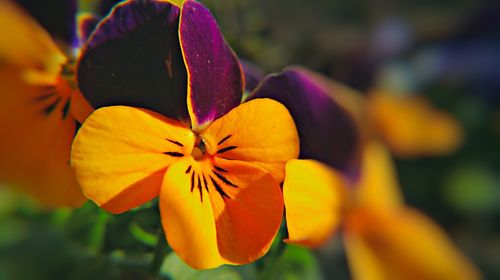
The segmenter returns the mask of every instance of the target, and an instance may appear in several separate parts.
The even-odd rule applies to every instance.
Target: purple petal
[[[264,79],[265,75],[263,71],[259,67],[252,63],[248,61],[239,59],[244,73],[245,81],[245,90],[251,92],[257,87],[260,82]]]
[[[188,102],[193,127],[200,127],[222,116],[241,103],[244,84],[241,69],[237,57],[225,41],[215,20],[208,9],[199,3],[187,0],[182,7],[180,26],[180,39],[186,66],[189,74],[188,89]]]
[[[271,75],[265,78],[249,99],[262,98],[269,98],[279,101],[287,107],[294,119],[300,136],[300,158],[319,160],[350,175],[356,175],[358,167],[360,136],[352,116],[327,94],[330,90],[316,79],[306,70],[299,68],[291,68],[277,75]]]
[[[165,1],[128,1],[116,6],[108,17],[101,22],[91,36],[85,47],[78,65],[78,77],[80,89],[88,101],[96,108],[113,105],[124,105],[140,107],[155,111],[171,118],[188,119],[186,100],[187,76],[178,39],[179,8]]]

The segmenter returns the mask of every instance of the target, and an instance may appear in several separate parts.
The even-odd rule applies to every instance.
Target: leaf
[[[153,247],[157,245],[158,239],[156,235],[148,232],[146,231],[142,228],[136,223],[132,223],[129,227],[130,232],[134,238],[146,245]]]
[[[287,245],[282,255],[272,268],[272,272],[269,279],[276,279],[297,280],[302,279],[317,280],[323,279],[317,260],[313,253],[307,249],[291,245]]]
[[[481,166],[470,165],[466,165],[456,168],[448,177],[443,188],[444,197],[449,205],[461,212],[468,213],[485,213],[499,210],[498,203],[498,199],[500,199],[500,192],[497,187],[499,183],[499,180],[495,173]]]
[[[169,277],[169,279],[184,280],[200,280],[204,279],[223,280],[240,280],[242,279],[238,273],[232,268],[228,266],[222,266],[218,268],[209,270],[197,270],[190,267],[186,264],[172,251],[165,259],[163,263],[161,268],[160,273],[163,276]]]

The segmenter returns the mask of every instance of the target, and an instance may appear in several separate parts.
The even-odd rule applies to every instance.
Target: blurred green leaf
[[[15,243],[20,240],[23,239],[26,233],[26,225],[20,221],[14,220],[9,220],[5,221],[2,221],[2,225],[0,228],[0,248],[4,247],[11,244]]]
[[[238,280],[242,279],[238,273],[232,268],[228,266],[223,266],[215,269],[207,270],[197,270],[190,267],[186,264],[172,251],[165,259],[161,268],[160,273],[162,275],[171,278],[169,279],[184,280],[200,280],[204,279],[223,280]]]
[[[134,238],[146,245],[153,247],[157,244],[158,240],[157,236],[154,234],[148,232],[143,229],[136,223],[132,223],[129,228],[130,232]]]
[[[261,276],[265,279],[274,279],[293,280],[306,279],[311,280],[322,279],[319,265],[316,258],[310,250],[292,245],[287,245],[279,259],[273,265],[267,269],[265,275]]]
[[[448,177],[443,190],[445,199],[449,205],[455,208],[456,210],[467,213],[481,213],[496,210],[500,210],[500,206],[497,201],[500,201],[500,182],[493,172],[481,167],[472,165],[457,167]]]

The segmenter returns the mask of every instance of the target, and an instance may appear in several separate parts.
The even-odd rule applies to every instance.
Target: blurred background
[[[391,92],[395,95],[418,95],[427,98],[434,108],[449,114],[459,122],[464,136],[460,146],[446,154],[432,155],[427,154],[408,157],[394,156],[398,177],[407,204],[421,210],[442,226],[457,245],[479,267],[485,279],[500,279],[500,8],[500,1],[451,0],[433,1],[353,1],[319,0],[312,2],[293,0],[201,0],[214,13],[227,40],[239,56],[259,66],[265,74],[280,71],[288,65],[303,65],[364,94],[377,90]],[[158,214],[142,208],[113,218],[89,203],[77,210],[43,211],[27,199],[0,187],[0,279],[110,279],[148,279],[147,274],[140,272],[142,254],[150,251],[157,237],[150,233],[158,230]],[[275,266],[273,279],[351,279],[340,240],[333,240],[326,248],[313,252],[292,247],[286,249],[284,259]],[[71,37],[72,27],[67,25],[70,8],[62,1],[45,2],[24,0],[19,1],[45,28],[61,37]],[[186,267],[174,256],[168,256],[165,269],[173,279],[255,279],[255,273],[268,259],[264,259],[253,265],[234,268],[225,268],[216,273],[201,274]],[[124,258],[124,247],[133,255]]]
[[[395,158],[397,171],[406,202],[424,212],[440,224],[458,245],[481,269],[485,279],[498,279],[500,275],[500,49],[500,1],[346,1],[324,0],[309,2],[294,0],[237,0],[204,1],[214,12],[227,39],[239,55],[262,67],[265,72],[275,72],[291,64],[303,65],[365,94],[376,88],[404,94],[417,94],[427,97],[433,106],[450,114],[458,120],[464,132],[464,141],[458,149],[445,155],[413,157],[409,159]],[[321,255],[322,267],[328,278],[348,279],[346,267],[339,256]]]

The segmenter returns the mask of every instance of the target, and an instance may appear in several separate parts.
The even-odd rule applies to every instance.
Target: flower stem
[[[160,230],[158,236],[157,244],[154,250],[153,261],[152,259],[150,270],[151,274],[155,276],[159,274],[164,259],[167,254],[171,251],[165,239],[165,237],[162,230]]]

